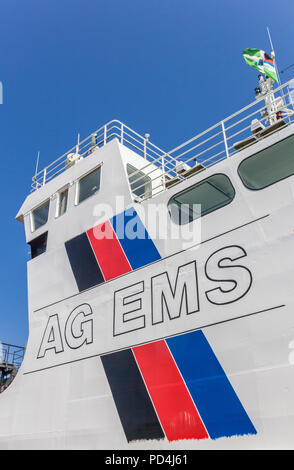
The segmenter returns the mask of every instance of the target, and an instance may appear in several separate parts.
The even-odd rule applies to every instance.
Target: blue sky
[[[254,88],[257,84],[257,72],[246,65],[241,55],[243,48],[254,47],[271,52],[265,27],[270,26],[280,70],[294,63],[293,12],[294,0],[267,1],[211,0],[101,0],[0,0],[0,80],[3,86],[4,103],[0,105],[0,150],[2,170],[2,181],[0,187],[2,206],[1,238],[2,252],[2,268],[0,272],[1,305],[0,312],[0,340],[24,346],[28,335],[26,273],[26,263],[29,258],[22,225],[13,219],[29,191],[30,181],[35,169],[37,152],[40,151],[40,167],[45,166],[74,145],[78,134],[83,138],[111,119],[119,119],[141,134],[150,133],[152,142],[165,150],[172,148],[254,100]],[[294,67],[280,76],[285,82],[294,76]]]

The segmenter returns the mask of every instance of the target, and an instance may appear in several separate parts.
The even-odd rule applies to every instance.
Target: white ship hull
[[[28,263],[30,334],[24,361],[14,382],[0,397],[0,449],[7,449],[223,449],[277,449],[294,447],[294,302],[292,281],[294,277],[294,224],[292,218],[294,207],[294,175],[259,191],[250,191],[242,184],[237,172],[239,163],[248,156],[292,134],[292,126],[240,152],[233,158],[205,170],[205,179],[216,172],[228,175],[236,191],[234,199],[229,205],[193,223],[201,235],[193,241],[152,238],[148,240],[159,256],[124,274],[79,291],[69,248],[64,250],[64,243],[96,225],[90,200],[73,208],[65,222],[56,219],[47,252]],[[114,140],[77,166],[81,172],[96,159],[103,162],[104,171],[116,167],[123,153],[131,158],[131,152]],[[168,219],[168,200],[180,190],[176,186],[140,204],[127,199],[127,207],[133,206],[138,212],[150,204],[165,205]],[[204,178],[202,172],[181,184],[181,191]],[[43,198],[58,189],[48,184],[44,188]],[[103,200],[112,200],[107,187],[101,187]],[[25,222],[30,210],[27,202],[23,212]],[[151,234],[152,228],[146,219],[143,225]],[[129,197],[126,190],[118,193]],[[111,172],[114,186],[116,176]]]

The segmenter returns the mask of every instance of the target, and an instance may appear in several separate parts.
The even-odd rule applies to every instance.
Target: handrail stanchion
[[[104,146],[106,144],[107,138],[107,123],[104,127]]]
[[[47,172],[47,168],[44,169],[43,178],[43,187],[46,183],[46,178]]]
[[[165,179],[164,173],[165,175],[165,166],[164,155],[162,155],[162,181],[163,187],[165,190],[166,186]]]
[[[225,128],[224,121],[221,121],[221,123],[223,135],[225,147],[226,155],[227,159],[229,156],[229,152],[227,142],[226,133]]]
[[[121,123],[121,144],[123,144],[124,136],[124,125],[125,124]]]
[[[146,161],[147,159],[147,142],[149,142],[150,134],[146,133],[143,140],[143,145],[144,157]]]
[[[294,93],[294,84],[292,83],[287,86],[288,92],[287,94],[289,98],[289,103],[292,108],[292,110],[294,110],[294,106],[292,96]]]

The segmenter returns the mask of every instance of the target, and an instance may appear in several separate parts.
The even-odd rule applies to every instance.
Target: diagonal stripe
[[[164,434],[143,381],[134,357],[131,349],[100,357],[110,386],[116,406],[127,440],[129,441],[141,439],[164,439]]]
[[[132,348],[135,356],[155,408],[165,433],[169,441],[184,439],[198,439],[209,438],[193,402],[180,374],[164,340]]]
[[[148,233],[141,220],[134,208],[131,208],[113,217],[110,221],[125,254],[133,270],[144,266],[160,259],[162,259],[154,243],[150,238]]]
[[[247,414],[221,366],[202,331],[199,330],[194,332],[179,336],[167,339],[166,341],[183,377],[208,432],[211,438],[215,439],[220,437],[249,434],[256,434],[256,430]]]
[[[95,257],[86,233],[80,235],[64,243],[72,269],[76,281],[80,292],[84,290],[104,282],[104,278]]]
[[[125,255],[109,221],[108,221],[87,231],[88,236],[97,260],[102,271],[105,279],[107,281],[131,271],[130,265]],[[104,233],[106,237],[102,237]]]

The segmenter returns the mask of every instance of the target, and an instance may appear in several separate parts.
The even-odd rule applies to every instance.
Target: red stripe
[[[88,236],[95,255],[106,281],[114,278],[131,271],[130,265],[123,251],[115,233],[110,222],[108,221],[87,231]]]
[[[165,341],[163,340],[133,348],[134,354],[160,421],[166,435],[169,441],[184,439],[203,439],[209,437],[179,371],[167,346]]]

